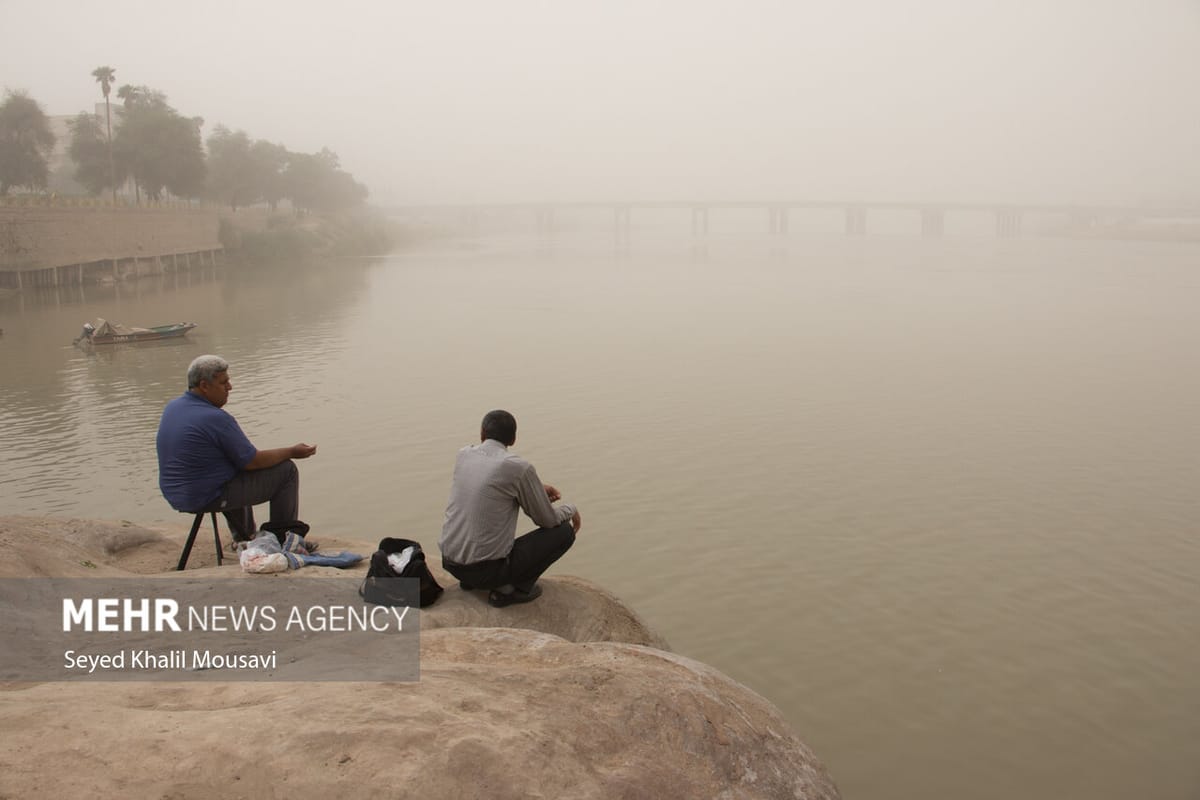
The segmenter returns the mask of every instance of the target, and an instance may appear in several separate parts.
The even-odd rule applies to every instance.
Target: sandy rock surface
[[[36,517],[0,517],[0,548],[6,555],[0,562],[0,577],[101,577],[134,574],[168,578],[180,575],[175,570],[191,518],[180,517],[186,521],[175,530],[159,530],[130,523]],[[453,577],[441,569],[436,551],[427,552],[428,564],[445,591],[437,603],[421,612],[422,630],[452,627],[511,627],[548,632],[572,641],[618,641],[669,649],[667,643],[618,598],[592,582],[574,576],[548,577],[542,581],[544,596],[534,603],[497,609],[487,605],[487,591],[462,591]],[[237,554],[228,551],[229,535],[222,519],[221,532],[226,548],[223,567],[217,567],[211,528],[206,519],[190,554],[186,574],[264,580],[268,577],[248,575],[239,568]],[[309,566],[286,576],[290,578],[365,577],[367,558],[351,569]],[[379,543],[319,536],[321,552],[334,553],[345,550],[368,557]]]
[[[769,702],[710,667],[666,651],[661,640],[616,598],[580,578],[547,578],[544,598],[525,606],[491,610],[481,592],[465,592],[440,572],[446,595],[422,614],[421,681],[414,683],[88,683],[0,684],[0,798],[69,796],[182,798],[327,798],[351,795],[486,798],[838,798],[837,790],[824,768]],[[174,567],[186,530],[156,531],[127,523],[0,516],[0,577],[160,574]],[[198,541],[191,566],[230,578],[243,574],[234,560],[217,570],[210,535]],[[322,550],[363,552],[375,544],[322,538]],[[284,578],[319,577],[342,570],[308,567]]]

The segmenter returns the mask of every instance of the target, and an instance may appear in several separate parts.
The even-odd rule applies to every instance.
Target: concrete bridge
[[[1155,220],[1169,220],[1200,226],[1200,207],[1162,207],[951,202],[920,203],[877,201],[770,201],[589,202],[454,204],[398,206],[389,209],[395,216],[406,219],[433,219],[461,224],[475,230],[484,217],[520,215],[532,219],[537,230],[547,232],[554,230],[556,215],[568,212],[593,211],[608,217],[618,239],[627,239],[636,211],[680,211],[685,219],[689,217],[692,235],[702,236],[710,232],[710,219],[724,211],[757,210],[762,211],[765,232],[772,235],[787,235],[792,219],[806,212],[840,212],[844,233],[849,236],[867,236],[872,212],[911,213],[915,231],[926,237],[944,236],[947,216],[983,216],[994,221],[995,236],[1002,238],[1017,238],[1025,232],[1027,221],[1033,218],[1057,220],[1063,228],[1082,230],[1105,225],[1133,225]]]

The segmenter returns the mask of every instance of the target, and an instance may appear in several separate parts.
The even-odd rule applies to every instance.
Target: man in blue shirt
[[[290,522],[298,519],[299,474],[292,459],[305,459],[316,453],[316,446],[302,443],[280,449],[258,450],[247,438],[234,418],[223,409],[232,388],[228,373],[229,363],[217,355],[201,355],[190,363],[187,375],[188,391],[166,404],[156,436],[160,490],[174,509],[185,512],[224,511],[235,540],[249,540],[256,531],[252,505],[269,502],[271,522]]]

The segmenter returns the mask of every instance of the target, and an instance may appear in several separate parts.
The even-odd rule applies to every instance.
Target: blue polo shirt
[[[156,441],[159,466],[159,485],[162,493],[175,510],[195,512],[201,510],[220,497],[222,487],[249,463],[257,452],[234,418],[202,397],[189,391],[167,403],[161,418]]]

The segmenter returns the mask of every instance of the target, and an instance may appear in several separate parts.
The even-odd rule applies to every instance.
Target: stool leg
[[[196,536],[203,519],[204,513],[201,512],[196,514],[188,537],[177,566],[177,571],[181,571],[185,569]]]
[[[218,567],[222,565],[223,561],[222,545],[219,532],[217,520],[215,511],[211,513],[211,514],[214,537],[216,549],[217,563]]]

